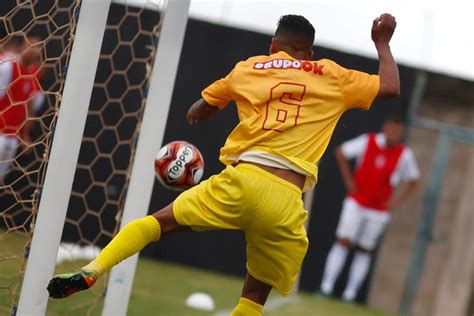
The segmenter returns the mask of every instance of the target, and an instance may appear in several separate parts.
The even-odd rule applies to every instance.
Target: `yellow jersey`
[[[241,154],[251,151],[264,153],[281,158],[305,172],[306,180],[303,192],[310,189],[317,183],[317,164],[326,149],[339,118],[347,110],[353,108],[369,109],[379,90],[379,76],[344,68],[330,60],[306,61],[298,60],[281,51],[271,55],[255,56],[238,63],[226,77],[216,81],[202,91],[202,96],[207,103],[222,109],[233,99],[236,104],[240,122],[230,134],[220,152],[220,161],[227,165],[236,162]]]

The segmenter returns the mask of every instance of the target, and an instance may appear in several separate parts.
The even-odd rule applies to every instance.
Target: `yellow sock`
[[[95,259],[82,268],[88,270],[95,270],[100,275],[109,270],[115,265],[144,248],[147,244],[153,241],[159,240],[161,235],[161,230],[159,222],[152,216],[146,216],[146,217],[135,220],[127,224],[112,240],[101,252]]]
[[[257,303],[245,298],[241,297],[239,301],[239,303],[235,308],[230,315],[231,316],[258,316],[262,315],[263,311],[263,306]]]

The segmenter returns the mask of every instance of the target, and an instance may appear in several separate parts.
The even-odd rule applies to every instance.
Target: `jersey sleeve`
[[[201,95],[206,102],[211,105],[222,109],[226,107],[228,103],[232,100],[231,85],[231,80],[234,70],[232,70],[227,76],[214,82],[202,91]]]
[[[0,99],[4,97],[7,89],[12,80],[12,72],[13,64],[12,62],[4,61],[0,61]]]
[[[371,75],[367,73],[355,70],[349,69],[339,66],[339,77],[344,105],[345,105],[347,109],[356,108],[369,109],[371,105],[378,93],[380,85],[380,79],[378,75]]]
[[[367,147],[368,140],[368,136],[367,134],[363,134],[359,136],[342,143],[341,148],[343,154],[345,158],[350,159],[357,159],[363,155]]]
[[[404,153],[403,160],[403,165],[401,175],[401,179],[406,182],[418,180],[420,176],[420,172],[416,162],[416,160],[414,155],[410,148],[406,148]]]

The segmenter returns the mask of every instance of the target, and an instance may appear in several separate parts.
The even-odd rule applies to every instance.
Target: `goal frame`
[[[110,5],[113,0],[82,0],[66,79],[53,140],[38,212],[18,305],[17,315],[45,315],[48,301],[47,285],[54,272],[57,254],[66,218],[67,210],[86,121]],[[165,129],[187,22],[190,0],[169,0],[165,9],[164,19],[149,85],[148,94],[143,116],[121,223],[121,227],[136,218],[146,215],[151,197],[154,181],[153,160],[157,150],[161,145]],[[126,315],[135,271],[138,258],[138,253],[112,270],[102,315]]]
[[[163,22],[149,85],[149,91],[146,101],[129,184],[121,222],[120,229],[133,220],[147,215],[151,198],[155,178],[154,161],[157,151],[162,145],[181,52],[187,23],[190,0],[169,0],[165,9]],[[111,316],[126,315],[139,254],[135,254],[111,269],[102,316]]]
[[[64,225],[86,119],[109,9],[111,0],[82,0],[72,49],[67,77],[65,83],[47,168],[30,249],[18,305],[17,315],[44,315],[47,307],[48,295],[46,288],[49,280],[54,272],[58,250]]]

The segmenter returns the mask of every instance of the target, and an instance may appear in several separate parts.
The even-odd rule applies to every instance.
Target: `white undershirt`
[[[408,147],[406,145],[398,161],[396,168],[392,174],[390,180],[392,186],[395,187],[402,181],[407,182],[419,179],[420,174],[413,151]],[[359,166],[366,151],[369,138],[369,134],[363,134],[345,142],[341,145],[341,149],[344,156],[348,159],[356,159],[356,165]],[[386,136],[382,133],[375,134],[375,141],[380,148],[386,148]]]
[[[271,167],[282,169],[290,170],[305,176],[309,176],[309,174],[294,164],[281,157],[273,155],[268,153],[257,151],[246,151],[239,155],[236,161],[243,161],[252,162]]]

